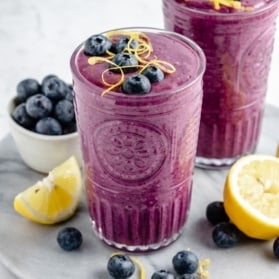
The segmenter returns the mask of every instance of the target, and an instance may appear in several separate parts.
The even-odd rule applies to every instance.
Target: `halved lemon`
[[[49,172],[48,176],[39,181],[35,184],[17,195],[14,199],[14,209],[24,217],[35,222],[43,224],[54,224],[65,220],[71,217],[75,212],[80,201],[82,190],[82,181],[80,168],[75,157],[70,157],[69,159]]]
[[[226,212],[233,223],[244,233],[248,236],[254,238],[266,240],[274,238],[279,236],[279,159],[274,156],[262,155],[255,154],[242,157],[232,166],[228,173],[224,189],[224,205]]]

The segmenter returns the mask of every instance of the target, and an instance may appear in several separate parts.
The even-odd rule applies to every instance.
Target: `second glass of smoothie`
[[[241,156],[255,151],[259,138],[264,108],[264,102],[267,89],[267,83],[273,45],[276,19],[278,12],[279,0],[163,0],[163,8],[165,27],[169,30],[174,31],[189,37],[199,44],[205,53],[207,62],[204,77],[204,94],[196,163],[199,167],[214,168],[228,166]]]
[[[203,52],[194,42],[176,33],[155,29],[136,29],[115,30],[102,33],[110,42],[104,46],[109,48],[101,55],[86,53],[86,46],[96,39],[97,44],[102,44],[103,38],[90,37],[75,50],[71,59],[71,67],[73,75],[73,88],[78,130],[82,147],[86,191],[88,206],[94,230],[107,244],[132,251],[156,249],[169,244],[179,236],[186,221],[190,205],[192,185],[192,177],[196,152],[202,100],[202,78],[205,68],[205,58]],[[124,84],[125,80],[133,76],[144,75],[151,79],[144,71],[148,65],[153,69],[158,68],[164,73],[164,77],[152,82],[148,92],[141,92],[137,89],[131,93],[127,93]],[[118,66],[115,57],[120,52],[130,61],[130,54],[137,58],[137,66]],[[134,83],[141,78],[135,77]]]

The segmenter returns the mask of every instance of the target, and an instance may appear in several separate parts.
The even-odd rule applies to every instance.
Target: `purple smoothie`
[[[186,35],[198,43],[206,55],[207,63],[204,78],[204,93],[196,163],[200,167],[215,167],[229,165],[234,162],[236,158],[255,151],[259,137],[264,108],[264,102],[267,89],[267,82],[274,38],[275,22],[278,12],[278,0],[252,0],[230,1],[235,7],[229,7],[222,4],[216,8],[213,0],[163,0],[163,6],[165,25],[167,29]]]
[[[144,95],[127,95],[122,93],[121,86],[113,91],[101,96],[105,88],[101,75],[108,65],[104,62],[89,66],[88,58],[83,51],[83,43],[73,54],[71,60],[71,66],[73,73],[75,104],[78,128],[82,147],[84,163],[85,184],[89,210],[95,232],[107,243],[111,245],[133,251],[155,249],[167,245],[178,237],[186,220],[190,204],[192,184],[192,176],[196,151],[202,99],[202,75],[204,71],[205,62],[203,54],[195,43],[177,34],[154,29],[142,30],[149,38],[153,48],[151,56],[169,62],[175,67],[176,71],[171,74],[166,74],[162,81],[152,84],[151,93]],[[111,80],[119,78],[119,74],[109,73]]]

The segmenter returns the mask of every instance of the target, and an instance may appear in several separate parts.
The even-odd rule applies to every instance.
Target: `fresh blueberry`
[[[54,110],[54,117],[62,123],[70,123],[73,119],[75,115],[73,103],[65,99],[60,101],[55,105]]]
[[[57,76],[53,74],[48,74],[50,75],[46,75],[43,79],[41,84],[43,85],[48,79],[53,78],[59,78]]]
[[[113,278],[118,279],[126,279],[130,277],[135,271],[135,265],[128,255],[124,255],[120,254],[122,255],[117,255],[111,256],[109,260],[107,265],[107,269],[109,273]]]
[[[110,51],[114,53],[119,53],[123,51],[125,51],[126,48],[132,49],[136,49],[138,46],[138,41],[135,40],[125,36],[114,43],[113,43],[111,48]]]
[[[179,252],[173,257],[172,261],[173,265],[175,271],[180,275],[187,273],[188,274],[192,274],[196,272],[198,268],[199,264],[199,262],[198,258],[193,252],[189,251],[184,251],[184,250]]]
[[[83,240],[81,232],[77,229],[73,227],[67,227],[65,228],[64,228],[58,233],[57,240],[58,243],[61,248],[67,251],[75,250],[75,249],[79,248],[82,243]]]
[[[26,110],[29,115],[34,118],[37,119],[43,118],[49,116],[52,111],[53,106],[51,100],[42,94],[36,94],[36,95],[29,97],[26,102]]]
[[[201,279],[200,275],[197,273],[194,273],[190,274],[184,274],[180,277],[178,278],[181,279]]]
[[[277,257],[279,260],[279,236],[278,239],[277,237],[273,243],[273,252],[276,258]]]
[[[40,85],[37,80],[29,78],[27,79],[25,79],[18,83],[16,90],[17,92],[17,99],[18,103],[21,103],[26,101],[29,97],[34,95],[40,92]]]
[[[151,89],[151,84],[149,80],[146,76],[139,74],[137,75],[129,76],[129,77],[125,79],[122,85],[122,91],[127,94],[139,94],[137,95],[145,94],[149,93]]]
[[[66,83],[60,79],[56,77],[51,77],[47,79],[46,79],[44,83],[42,83],[42,92],[49,98],[56,101],[64,98],[66,95],[68,91],[68,87]]]
[[[124,52],[116,54],[112,59],[112,62],[122,68],[122,69],[124,73],[133,72],[136,70],[137,70],[138,64],[138,62],[135,56],[132,54]],[[119,67],[118,69],[114,64],[110,64],[109,67],[112,72],[120,73]]]
[[[206,216],[208,220],[211,224],[215,225],[222,222],[228,222],[229,220],[229,218],[225,211],[224,207],[224,203],[220,201],[215,201],[208,204],[208,205],[206,209]]]
[[[49,135],[60,135],[64,132],[63,131],[61,124],[54,118],[50,117],[45,117],[47,118],[43,118],[38,121],[35,126],[35,132],[42,134]]]
[[[164,74],[162,70],[159,67],[152,65],[143,70],[142,74],[146,76],[150,81],[151,83],[158,82],[164,79]]]
[[[35,125],[35,119],[29,116],[26,110],[26,105],[25,103],[21,103],[13,110],[12,114],[12,118],[20,125],[25,128],[30,129]]]
[[[212,232],[212,237],[214,242],[218,247],[223,248],[228,248],[232,247],[236,244],[238,243],[240,234],[239,235],[239,231],[235,225],[229,222],[222,222],[224,223],[220,223],[215,226]]]
[[[102,56],[106,54],[107,50],[109,50],[110,49],[112,44],[110,40],[108,38],[101,34],[97,35],[94,35],[90,37],[85,41],[84,48],[84,53],[89,56]]]
[[[175,276],[170,272],[166,270],[162,270],[164,269],[154,272],[151,278],[152,279],[175,279]]]

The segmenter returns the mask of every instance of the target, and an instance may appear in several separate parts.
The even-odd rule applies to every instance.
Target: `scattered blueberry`
[[[132,261],[128,255],[116,254],[118,255],[111,256],[109,260],[107,265],[107,269],[109,273],[113,278],[118,279],[126,279],[130,277],[135,271],[135,265]]]
[[[142,74],[146,76],[150,81],[151,83],[158,82],[164,79],[164,74],[162,70],[159,67],[152,65],[143,70]]]
[[[212,235],[213,240],[216,245],[221,248],[228,248],[232,247],[236,244],[238,243],[239,239],[240,233],[236,226],[233,224],[229,222],[224,222],[216,225],[213,230]]]
[[[110,49],[112,44],[110,40],[106,37],[104,35],[100,34],[101,35],[94,35],[90,37],[85,41],[84,48],[84,53],[89,56],[102,56],[106,54],[107,50],[109,50]]]
[[[49,135],[62,135],[63,131],[62,126],[55,118],[49,117],[45,117],[47,118],[43,118],[38,121],[35,126],[35,132],[42,134]]]
[[[64,124],[66,123],[70,123],[73,119],[75,115],[73,103],[65,99],[63,99],[56,104],[54,108],[54,115],[57,120]]]
[[[63,81],[57,77],[51,77],[47,79],[46,79],[44,83],[42,85],[42,92],[49,98],[56,101],[59,100],[63,99],[66,95],[69,89],[68,90],[68,85]]]
[[[126,37],[126,36],[113,43],[110,50],[110,51],[114,53],[119,53],[126,50],[124,48],[135,49],[138,47],[138,41],[137,41],[133,39],[131,41],[130,37]]]
[[[222,222],[228,222],[229,220],[229,218],[226,213],[224,207],[224,203],[220,201],[215,201],[209,204],[208,205],[206,209],[206,216],[208,220],[211,224],[215,225]]]
[[[28,98],[26,102],[26,110],[28,114],[29,115],[34,118],[37,119],[38,119],[49,116],[52,111],[53,106],[51,100],[42,94],[37,94]]]
[[[64,228],[58,233],[57,240],[58,243],[61,248],[67,251],[75,250],[75,249],[79,248],[82,243],[83,240],[81,232],[77,229],[73,227],[67,227],[65,228]]]
[[[12,115],[13,119],[20,125],[25,128],[30,129],[34,126],[35,122],[35,119],[29,116],[26,110],[26,105],[25,103],[21,103],[13,110]]]
[[[124,52],[116,54],[112,59],[112,62],[121,67],[124,73],[132,72],[138,69],[138,61],[134,55],[129,53]],[[112,64],[110,64],[109,67],[112,72],[120,73],[120,72],[119,68],[116,68],[116,66]]]
[[[279,260],[279,237],[277,238],[276,238],[273,244],[273,252],[276,258],[277,257]]]
[[[16,90],[17,92],[17,101],[20,103],[25,102],[29,97],[34,95],[40,92],[40,85],[37,80],[29,78],[27,79],[25,79],[18,83]]]
[[[129,94],[146,94],[150,92],[151,88],[151,84],[149,80],[146,76],[139,74],[137,75],[129,76],[129,77],[125,79],[122,85],[122,89],[124,93]]]
[[[154,272],[151,278],[152,279],[175,279],[175,276],[170,272],[166,270],[162,270],[164,269]]]
[[[192,274],[196,272],[198,268],[199,264],[199,262],[198,258],[193,252],[189,251],[184,251],[184,250],[179,252],[173,257],[172,261],[174,269],[177,273],[177,274],[182,275],[187,273],[188,274]]]

